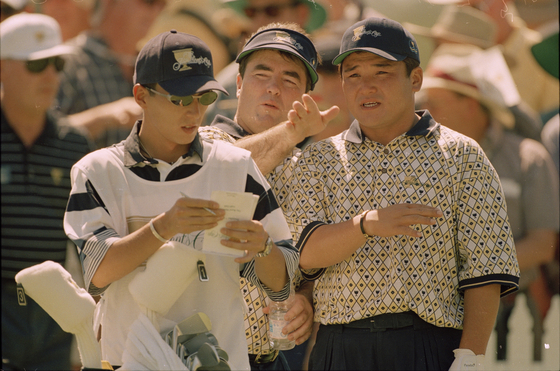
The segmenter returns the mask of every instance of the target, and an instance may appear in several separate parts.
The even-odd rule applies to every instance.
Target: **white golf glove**
[[[474,352],[469,349],[455,349],[454,351],[455,359],[451,366],[450,365],[449,371],[484,371],[484,355],[475,355]]]

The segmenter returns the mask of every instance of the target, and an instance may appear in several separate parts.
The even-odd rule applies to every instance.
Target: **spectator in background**
[[[24,11],[27,4],[27,0],[0,0],[0,22],[3,21],[9,17]]]
[[[247,19],[246,27],[239,37],[243,40],[261,27],[274,22],[280,23],[285,22],[295,23],[309,33],[322,27],[327,18],[327,13],[324,7],[316,1],[304,0],[222,0],[224,5],[234,10]],[[238,63],[232,62],[219,73],[216,78],[228,92],[229,96],[220,94],[216,102],[211,105],[206,113],[204,124],[209,125],[217,114],[233,119],[237,109],[236,84],[236,78],[238,71]]]
[[[50,113],[59,83],[59,73],[64,66],[64,56],[72,51],[70,47],[63,45],[59,26],[54,19],[45,15],[22,13],[9,18],[0,25],[0,63],[2,90],[1,103],[2,159],[1,163],[2,203],[2,370],[71,370],[71,351],[72,335],[63,331],[59,326],[37,303],[16,290],[15,275],[21,270],[48,260],[65,264],[68,240],[63,229],[63,218],[71,187],[70,180],[70,170],[73,164],[93,148],[87,138],[70,127],[59,125]]]
[[[58,22],[61,28],[62,40],[66,41],[73,38],[83,31],[87,30],[91,27],[90,22],[95,0],[47,0],[45,1],[33,1],[34,11],[43,14],[50,16]]]
[[[420,99],[435,118],[444,125],[476,140],[481,146],[499,175],[507,204],[507,212],[515,243],[521,275],[519,289],[527,294],[534,321],[535,360],[540,360],[544,315],[535,303],[530,291],[530,285],[539,278],[541,265],[550,262],[553,258],[560,220],[558,208],[559,200],[558,180],[552,159],[542,144],[534,140],[516,135],[503,129],[513,126],[513,118],[506,105],[499,90],[490,81],[477,76],[474,63],[487,63],[484,68],[491,69],[498,65],[487,58],[471,58],[476,53],[484,53],[474,46],[443,44],[435,51],[428,63]],[[515,296],[508,296],[502,300],[497,322],[498,344],[498,359],[505,359],[507,347],[507,322],[513,308]]]
[[[541,115],[557,108],[560,97],[560,86],[558,81],[543,71],[534,59],[530,50],[532,46],[542,40],[542,36],[536,31],[529,29],[526,24],[519,16],[513,0],[496,1],[492,0],[438,0],[438,3],[453,4],[460,7],[469,6],[479,9],[492,18],[497,26],[496,43],[502,46],[505,58],[522,100],[528,104],[534,111]]]
[[[464,6],[448,5],[444,6],[436,22],[432,27],[425,27],[410,23],[405,23],[403,26],[413,33],[431,38],[434,42],[434,48],[444,43],[454,43],[472,45],[485,49],[496,46],[496,42],[498,27],[492,18],[483,12],[472,7]],[[518,99],[508,105],[515,117],[515,123],[513,127],[507,130],[512,130],[521,136],[539,140],[542,127],[542,122],[537,112],[522,100]],[[519,97],[519,93],[515,94]]]
[[[57,99],[61,113],[69,115],[82,112],[106,103],[114,102],[124,97],[132,97],[132,79],[137,50],[138,41],[142,39],[150,26],[166,4],[165,0],[97,0],[92,17],[92,27],[67,43],[77,48],[77,53],[69,58],[62,79]],[[104,127],[91,129],[98,147],[104,147],[119,142],[127,137],[136,117],[123,127]],[[120,109],[124,111],[128,109],[137,110],[137,105],[129,98],[124,103],[130,105]]]

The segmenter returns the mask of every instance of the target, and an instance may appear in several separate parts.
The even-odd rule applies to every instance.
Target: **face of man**
[[[237,83],[238,108],[235,118],[236,122],[248,132],[252,134],[259,133],[287,120],[287,115],[294,101],[299,100],[305,92],[307,77],[306,69],[302,61],[289,59],[276,50],[264,50],[251,53],[247,58],[249,58],[243,79],[238,74]]]
[[[245,9],[245,13],[251,20],[251,26],[252,28],[249,33],[255,32],[259,28],[273,22],[294,22],[304,27],[309,17],[309,8],[306,6],[294,0],[248,0]]]
[[[483,137],[486,129],[486,121],[475,115],[480,109],[479,103],[475,99],[465,96],[459,95],[450,90],[442,88],[430,88],[422,91],[422,108],[428,109],[433,118],[441,124],[470,137],[478,141]]]
[[[170,157],[170,162],[174,161],[186,152],[195,138],[202,121],[203,116],[208,106],[200,103],[198,99],[194,99],[190,104],[186,106],[176,105],[170,102],[166,97],[149,91],[148,89],[137,84],[134,88],[134,93],[137,103],[144,109],[144,118],[140,133],[143,145],[149,147],[149,151],[152,156],[160,158],[167,161]],[[169,94],[158,84],[154,90],[165,95]]]
[[[57,93],[59,85],[59,76],[54,66],[50,63],[42,72],[30,72],[26,66],[26,61],[14,60],[2,60],[0,64],[2,84],[3,86],[3,104],[10,105],[13,109],[22,110],[28,110],[29,113],[35,110],[43,114],[47,111],[52,104]]]
[[[406,72],[406,66],[404,62],[394,62],[368,52],[354,52],[344,59],[342,66],[342,85],[348,107],[352,115],[358,120],[365,135],[372,139],[384,144],[407,131],[415,123],[414,102],[414,93],[420,90],[422,79],[422,70],[418,68],[414,69],[409,77]]]

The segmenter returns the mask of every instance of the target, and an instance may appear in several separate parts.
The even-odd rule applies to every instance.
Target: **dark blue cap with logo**
[[[209,47],[202,40],[195,36],[172,30],[160,34],[149,40],[139,53],[136,62],[133,80],[135,84],[150,84],[157,83],[171,95],[186,96],[209,90],[218,90],[227,94],[227,91],[214,79],[212,57]]]
[[[340,48],[340,52],[332,61],[333,65],[338,65],[350,54],[357,51],[366,51],[394,61],[402,61],[408,56],[420,62],[418,47],[415,39],[410,32],[403,28],[401,24],[391,19],[372,17],[361,21],[348,28],[345,32],[343,36]]]
[[[311,79],[311,90],[313,90],[314,86],[318,79],[316,70],[318,62],[317,57],[317,51],[314,45],[309,38],[299,32],[284,28],[272,28],[258,32],[249,39],[244,46],[240,54],[237,56],[236,61],[238,63],[244,58],[251,53],[258,50],[269,49],[281,50],[292,54],[301,59],[308,71]]]

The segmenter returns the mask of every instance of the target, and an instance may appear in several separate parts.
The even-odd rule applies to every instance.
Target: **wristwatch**
[[[266,241],[264,250],[256,254],[256,257],[265,257],[269,255],[272,250],[272,248],[274,245],[274,243],[270,236],[269,236]]]

